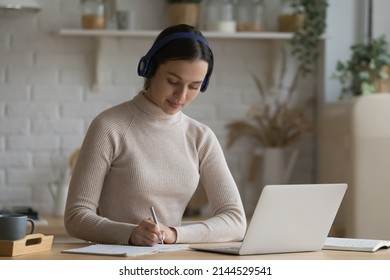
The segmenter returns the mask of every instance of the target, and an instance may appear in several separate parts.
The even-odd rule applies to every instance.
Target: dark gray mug
[[[34,233],[35,227],[34,221],[25,215],[21,214],[0,214],[0,240],[18,240],[22,239],[26,236],[27,226],[27,222],[30,222],[31,224],[30,234]]]

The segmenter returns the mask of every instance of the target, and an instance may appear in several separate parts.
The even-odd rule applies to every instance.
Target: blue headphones
[[[151,59],[155,54],[159,50],[168,43],[176,39],[183,39],[187,38],[196,40],[202,43],[208,47],[211,55],[211,59],[213,60],[213,54],[211,50],[207,41],[202,36],[189,32],[179,32],[164,37],[157,41],[153,45],[146,55],[141,58],[138,65],[138,75],[147,78],[151,77],[152,73],[154,72],[155,66]],[[200,91],[205,92],[208,86],[211,74],[210,70],[206,75],[201,86]]]

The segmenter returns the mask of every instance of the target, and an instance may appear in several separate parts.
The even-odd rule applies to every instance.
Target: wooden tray
[[[0,256],[7,256],[7,257],[20,255],[49,250],[50,250],[52,245],[53,239],[53,235],[46,236],[42,234],[29,234],[24,239],[12,241],[0,240]]]

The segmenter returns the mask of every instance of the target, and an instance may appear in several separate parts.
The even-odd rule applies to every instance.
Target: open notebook
[[[95,244],[73,249],[62,250],[63,253],[89,254],[98,255],[119,256],[124,257],[132,257],[145,255],[157,253],[184,250],[188,249],[188,245],[184,244],[158,244],[152,247],[142,246],[115,245],[106,244]]]
[[[216,245],[205,244],[197,245],[191,245],[190,248],[198,250],[241,255],[296,252],[321,250],[323,246],[347,188],[347,184],[304,184],[300,185],[269,185],[265,186],[262,192],[243,241],[236,246]]]

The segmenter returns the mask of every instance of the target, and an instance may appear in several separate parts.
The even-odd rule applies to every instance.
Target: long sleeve
[[[242,240],[246,227],[246,219],[238,190],[227,165],[222,150],[214,133],[206,126],[188,117],[181,112],[172,116],[165,114],[141,94],[132,100],[108,109],[95,118],[88,130],[80,150],[80,154],[71,179],[64,221],[69,234],[78,238],[101,243],[127,244],[133,230],[139,222],[150,217],[149,207],[154,205],[160,222],[168,226],[175,227],[178,233],[177,242],[185,243],[211,241],[221,241]],[[213,218],[188,226],[181,226],[183,214],[190,199],[200,183],[204,186],[213,212]]]
[[[65,215],[65,225],[69,234],[86,240],[103,243],[114,243],[127,244],[135,224],[132,224],[111,220],[98,215],[98,206],[106,175],[111,167],[112,162],[121,137],[121,130],[118,126],[114,129],[107,125],[110,119],[100,118],[96,118],[92,123],[88,130],[82,145],[70,184]]]
[[[236,241],[242,240],[244,236],[246,228],[246,220],[241,199],[235,182],[228,167],[221,147],[215,135],[210,129],[206,128],[207,130],[201,133],[202,137],[199,147],[199,166],[201,182],[205,189],[212,211],[212,218],[197,224],[176,228],[178,235],[178,243]]]

